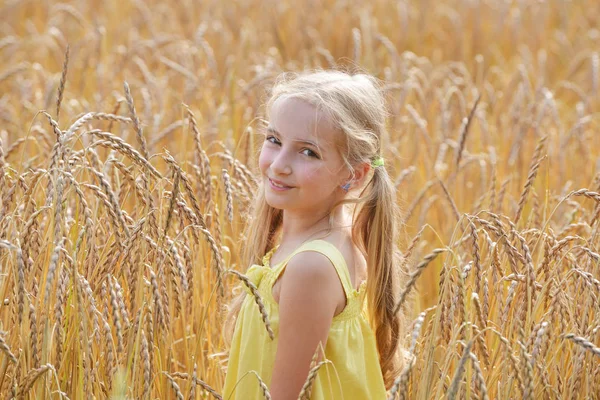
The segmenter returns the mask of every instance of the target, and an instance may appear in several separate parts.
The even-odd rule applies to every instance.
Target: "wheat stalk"
[[[585,338],[576,335],[572,333],[562,335],[564,339],[568,339],[572,341],[582,347],[586,350],[590,351],[593,355],[600,356],[600,348],[595,346],[595,345]]]
[[[426,267],[441,253],[442,253],[448,250],[440,248],[434,250],[424,258],[422,262],[417,265],[415,269],[411,274],[409,280],[400,294],[394,310],[393,315],[397,313],[404,302],[408,294],[414,286],[418,278]]]
[[[61,77],[59,85],[57,94],[56,109],[56,119],[58,122],[59,118],[60,108],[62,102],[68,67],[69,57],[70,46],[68,44],[66,48],[65,55]]]
[[[218,400],[222,400],[222,396],[217,393],[214,389],[205,382],[195,377],[193,377],[193,381],[195,385],[201,386],[202,388],[211,394],[214,398]],[[263,394],[265,389],[262,384],[261,386],[263,389]]]
[[[467,359],[470,358],[471,350],[470,352],[473,342],[469,341],[465,347],[463,354],[461,358],[457,367],[449,389],[447,395],[447,399],[451,400],[455,399],[462,377]]]
[[[407,395],[409,377],[416,360],[415,351],[417,340],[418,338],[427,313],[436,308],[435,306],[420,313],[415,321],[411,336],[411,344],[409,349],[410,361],[405,367],[400,376],[393,383],[388,400],[392,400],[395,399],[397,394],[399,394],[401,400],[405,399]]]
[[[169,204],[168,210],[162,237],[166,237],[169,229],[173,214],[177,198],[179,194],[179,189],[180,175],[177,170],[174,173],[175,177],[173,183],[173,189],[171,193],[171,198]]]
[[[319,371],[322,366],[328,364],[332,364],[330,360],[323,360],[318,363],[309,371],[308,376],[298,396],[298,400],[309,400],[307,394],[312,386],[316,378]]]
[[[3,335],[0,334],[0,350],[2,350],[8,357],[10,361],[16,364],[17,364],[17,359],[13,353],[11,351],[5,340]]]
[[[448,200],[449,204],[451,205],[451,209],[453,213],[453,214],[457,221],[460,221],[460,214],[456,205],[448,190],[446,186],[441,179],[438,179],[438,181],[443,190],[445,196]]]
[[[218,284],[222,295],[224,290],[222,280],[223,279],[224,263],[222,258],[221,251],[214,238],[210,232],[206,229],[200,226],[194,226],[194,228],[198,229],[204,234],[207,241],[210,245],[211,250],[213,257],[213,262],[215,266],[217,277]]]
[[[57,373],[53,365],[48,363],[37,368],[35,368],[28,372],[23,381],[19,384],[18,389],[19,396],[24,397],[30,390],[38,379],[48,371],[53,371],[51,372]]]
[[[483,371],[482,371],[478,360],[474,353],[470,352],[469,355],[477,375],[475,375],[479,390],[481,393],[481,399],[485,400],[489,400],[487,387],[484,376]]]
[[[253,296],[261,314],[265,327],[272,341],[275,337],[270,324],[268,315],[265,308],[263,300],[258,291],[258,289],[249,279],[249,278],[235,270],[228,270],[227,272],[233,274],[239,278],[250,290]]]
[[[514,224],[516,225],[519,221],[522,212],[524,207],[527,196],[532,187],[540,165],[542,158],[541,154],[546,141],[548,137],[543,135],[538,142],[533,154],[531,163],[528,174],[527,179],[519,200],[517,211],[514,218]]]
[[[456,154],[455,165],[458,169],[466,141],[470,128],[471,124],[481,97],[480,93],[476,99],[473,106],[470,111],[468,117],[464,118],[461,127],[461,131],[459,137],[459,142],[458,149]]]
[[[222,176],[226,195],[226,199],[227,217],[230,223],[233,222],[233,198],[232,193],[233,191],[230,177],[227,169],[222,169]]]
[[[98,129],[94,129],[85,133],[101,138],[104,142],[100,142],[105,144],[129,157],[133,162],[146,169],[156,178],[161,179],[162,176],[155,167],[150,164],[147,158],[142,155],[122,139],[107,132],[104,132]]]
[[[171,387],[175,393],[176,396],[178,400],[185,400],[185,398],[183,395],[179,386],[171,375],[164,371],[163,372],[163,373],[168,379]]]
[[[167,153],[165,159],[178,173],[180,178],[183,183],[184,189],[188,196],[192,204],[196,219],[200,225],[206,227],[205,224],[202,212],[200,210],[199,204],[197,199],[193,191],[191,183],[185,172],[183,170],[171,155]]]

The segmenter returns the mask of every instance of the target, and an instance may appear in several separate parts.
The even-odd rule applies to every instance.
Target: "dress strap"
[[[289,260],[295,255],[301,252],[312,251],[320,253],[326,256],[331,262],[335,268],[343,287],[347,299],[350,299],[353,292],[353,289],[347,265],[344,257],[336,246],[322,239],[317,239],[304,243],[295,250],[284,260],[277,266],[275,273],[273,277],[273,282],[277,279],[284,269]]]

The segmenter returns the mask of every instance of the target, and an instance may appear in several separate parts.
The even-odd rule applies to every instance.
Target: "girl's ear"
[[[358,187],[362,186],[368,174],[371,169],[371,167],[370,163],[366,162],[359,164],[354,168],[354,179],[353,179],[355,183],[352,187]]]

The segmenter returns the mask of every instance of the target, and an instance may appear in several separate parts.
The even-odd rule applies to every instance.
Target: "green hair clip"
[[[371,166],[375,168],[379,167],[384,166],[384,159],[380,156],[379,156],[372,161]]]

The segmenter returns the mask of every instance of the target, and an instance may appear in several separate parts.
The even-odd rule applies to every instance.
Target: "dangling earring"
[[[351,183],[350,181],[348,182],[342,186],[340,187],[347,193],[350,187]]]

